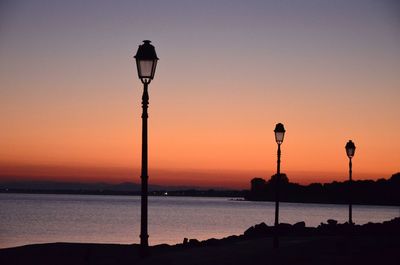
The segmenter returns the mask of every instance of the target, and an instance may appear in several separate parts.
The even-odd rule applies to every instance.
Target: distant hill
[[[5,192],[32,193],[58,193],[81,194],[121,194],[140,195],[141,184],[131,182],[127,182],[115,184],[105,183],[90,183],[68,182],[44,181],[5,181],[0,183],[0,192],[5,193]],[[149,185],[149,192],[156,195],[163,194],[166,192],[170,192],[175,195],[184,195],[189,193],[194,194],[202,194],[195,192],[200,191],[209,190],[209,188],[203,188],[192,186],[173,186]]]
[[[140,190],[140,185],[133,183],[110,184],[104,183],[90,183],[68,182],[64,182],[42,181],[10,181],[6,182],[0,182],[0,190],[11,189],[38,190],[86,190],[90,191],[99,190],[104,190],[127,191],[136,191]]]

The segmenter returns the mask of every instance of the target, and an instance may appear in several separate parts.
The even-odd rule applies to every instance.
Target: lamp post
[[[277,173],[275,181],[276,198],[275,205],[275,213],[274,232],[273,247],[278,249],[279,245],[278,235],[279,217],[279,198],[280,180],[281,176],[280,173],[281,153],[281,149],[280,147],[284,139],[285,131],[284,125],[281,123],[277,123],[274,131],[275,133],[275,138],[277,145],[278,143],[277,158]]]
[[[347,157],[348,155],[349,161],[349,182],[348,191],[349,209],[349,224],[351,225],[353,224],[352,217],[352,197],[351,193],[352,183],[352,159],[355,153],[355,149],[356,149],[355,145],[350,139],[345,146]]]
[[[148,85],[154,77],[155,72],[158,59],[153,45],[151,45],[149,40],[144,40],[143,44],[139,45],[136,55],[134,57],[136,61],[138,76],[143,84],[142,107],[142,143],[141,178],[141,224],[140,243],[143,253],[147,252],[148,244],[148,229],[147,231],[148,223],[148,159],[147,136],[147,125],[148,113],[147,111],[149,102]]]

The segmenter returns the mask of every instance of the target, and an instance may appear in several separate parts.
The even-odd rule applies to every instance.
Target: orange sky
[[[269,178],[276,168],[276,147],[273,132],[276,122],[283,122],[287,131],[282,148],[282,169],[294,183],[327,182],[347,179],[348,163],[344,148],[347,141],[352,138],[357,147],[354,159],[354,179],[389,177],[400,170],[399,114],[400,110],[400,42],[399,21],[390,2],[352,1],[335,5],[305,1],[301,4],[288,5],[279,1],[266,3],[250,2],[246,6],[234,1],[228,6],[213,1],[184,6],[172,1],[169,6],[145,4],[154,11],[154,19],[144,24],[144,14],[138,12],[133,3],[120,3],[110,8],[111,3],[79,5],[74,1],[43,6],[21,3],[3,5],[0,51],[0,179],[43,179],[116,182],[129,181],[139,182],[141,115],[140,101],[142,86],[137,77],[133,56],[142,39],[151,39],[160,58],[155,79],[150,85],[149,128],[149,174],[151,183],[167,185],[192,185],[246,188],[251,178],[257,176]]]

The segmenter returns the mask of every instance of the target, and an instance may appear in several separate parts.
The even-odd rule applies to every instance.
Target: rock
[[[244,233],[245,236],[254,236],[255,234],[255,230],[254,226],[252,226],[248,228]]]
[[[229,236],[223,239],[227,242],[235,242],[239,237],[235,235],[231,235],[233,236]]]
[[[263,222],[261,223],[254,226],[256,227],[254,227],[257,232],[263,232],[267,230],[268,230],[268,226]]]
[[[332,219],[328,219],[327,221],[328,225],[332,226],[336,226],[338,222],[337,220]]]
[[[199,246],[200,244],[199,240],[195,239],[189,239],[188,245],[193,246]]]
[[[209,239],[208,239],[202,242],[204,245],[209,246],[214,246],[220,244],[220,240],[213,238]]]
[[[298,229],[306,228],[305,227],[305,222],[303,221],[299,222],[298,222],[293,225],[293,228]]]
[[[261,223],[251,227],[244,232],[244,236],[251,237],[261,237],[269,234],[270,232],[270,230],[268,226],[263,222]]]
[[[188,244],[188,238],[184,238],[183,242],[183,246],[184,245]]]
[[[286,231],[291,229],[292,227],[292,225],[287,223],[279,223],[279,230],[282,231]]]

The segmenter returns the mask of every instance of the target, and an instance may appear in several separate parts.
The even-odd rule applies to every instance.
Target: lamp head
[[[278,125],[277,123],[274,131],[275,133],[275,139],[277,143],[277,144],[281,145],[284,139],[285,131],[284,125],[282,123],[278,123]]]
[[[152,42],[148,40],[143,40],[143,44],[139,45],[139,47],[135,56],[138,74],[139,77],[143,83],[150,83],[150,81],[154,78],[157,62],[159,59],[157,56],[154,46],[150,44]]]
[[[352,140],[349,140],[346,145],[345,147],[347,156],[351,159],[354,156],[356,147],[355,146],[355,145]]]

